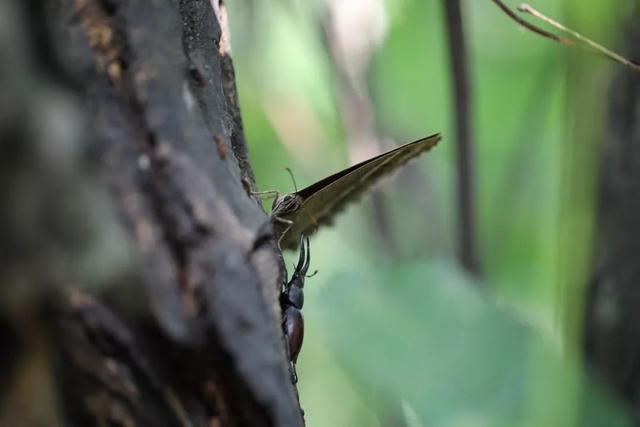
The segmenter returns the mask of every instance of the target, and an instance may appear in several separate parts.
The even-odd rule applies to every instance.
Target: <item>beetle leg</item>
[[[288,335],[285,334],[285,345],[287,353],[287,356],[289,356],[289,375],[290,373],[292,383],[295,384],[298,382],[298,378],[295,366],[295,362],[290,358],[290,343]]]
[[[282,326],[284,333],[285,348],[287,356],[289,360],[289,372],[291,379],[292,383],[295,384],[298,382],[298,378],[297,373],[295,367],[295,362],[292,357],[291,348],[290,338],[287,332],[286,325],[287,319],[285,314],[282,322]]]

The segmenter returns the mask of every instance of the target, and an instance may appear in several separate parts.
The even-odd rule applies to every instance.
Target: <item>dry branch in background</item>
[[[529,22],[518,15],[513,11],[501,0],[492,0],[506,15],[516,22],[523,28],[536,34],[543,37],[567,46],[572,46],[579,47],[591,53],[599,55],[618,63],[626,66],[636,71],[640,71],[640,63],[634,60],[630,60],[571,29],[544,14],[526,3],[518,6],[517,11],[530,15],[550,26],[559,32],[565,35],[564,37],[557,35]]]

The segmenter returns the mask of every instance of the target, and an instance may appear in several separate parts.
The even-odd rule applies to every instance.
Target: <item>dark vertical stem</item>
[[[584,349],[588,366],[614,391],[628,404],[636,425],[640,425],[640,300],[640,266],[638,262],[640,258],[640,224],[637,219],[640,214],[640,129],[637,124],[640,113],[640,81],[633,69],[619,68],[609,86],[608,122],[601,148],[598,211],[596,227],[595,258],[591,263],[592,273],[587,295],[583,328]],[[625,55],[633,57],[640,57],[640,8],[631,8],[626,26],[621,25],[621,40],[625,40]]]
[[[457,180],[459,223],[459,255],[461,264],[474,275],[478,275],[480,269],[476,251],[474,195],[472,180],[474,173],[471,113],[471,93],[469,79],[469,67],[464,35],[461,7],[459,0],[443,0],[449,44],[450,61],[453,75],[453,85],[456,128],[457,154],[457,167],[458,175]]]

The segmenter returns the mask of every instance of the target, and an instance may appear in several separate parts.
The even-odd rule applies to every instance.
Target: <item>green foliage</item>
[[[378,132],[399,144],[440,131],[445,136],[441,145],[380,186],[389,219],[391,246],[380,237],[369,197],[340,216],[334,228],[323,230],[311,240],[312,268],[321,272],[306,282],[306,338],[299,361],[301,399],[309,426],[388,426],[389,417],[399,416],[423,426],[573,426],[626,425],[619,405],[585,378],[579,359],[585,278],[589,275],[599,150],[606,109],[606,90],[613,65],[596,56],[570,50],[517,28],[491,1],[463,1],[472,68],[479,237],[485,296],[454,268],[457,234],[455,165],[448,55],[440,0],[386,0],[387,33],[362,84],[371,97]],[[233,50],[244,122],[253,166],[261,189],[293,190],[284,166],[291,166],[300,187],[347,166],[347,144],[341,108],[342,87],[319,30],[323,2],[315,1],[311,9],[300,0],[281,2],[254,2],[250,14],[245,2],[229,2]],[[535,0],[531,5],[614,48],[619,37],[622,1]]]
[[[362,379],[362,383],[379,389],[381,399],[402,400],[414,410],[426,426],[505,426],[536,425],[565,426],[576,420],[580,426],[621,426],[630,425],[622,412],[580,374],[576,364],[562,359],[551,343],[511,311],[499,306],[479,291],[479,285],[466,278],[450,263],[437,262],[428,264],[408,264],[386,269],[371,269],[372,273],[353,272],[335,277],[320,296],[322,327],[328,331],[344,331],[347,324],[349,333],[334,333],[327,336],[330,345],[354,374]]]

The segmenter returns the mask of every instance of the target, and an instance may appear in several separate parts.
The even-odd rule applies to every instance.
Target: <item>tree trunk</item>
[[[304,424],[296,392],[291,380],[282,336],[277,298],[284,270],[281,254],[272,240],[269,219],[251,193],[256,189],[244,139],[232,63],[227,50],[225,8],[215,0],[144,0],[8,0],[0,4],[0,74],[5,81],[0,83],[0,193],[5,201],[0,219],[3,295],[0,319],[1,375],[0,425],[242,426],[296,426]]]
[[[596,270],[589,288],[585,329],[586,356],[589,363],[629,403],[635,414],[636,423],[640,422],[640,223],[640,124],[640,81],[636,72],[628,68],[620,68],[611,88],[610,111],[607,138],[604,143],[599,209]],[[628,41],[627,57],[640,58],[640,29],[637,12],[627,33],[621,38]]]

